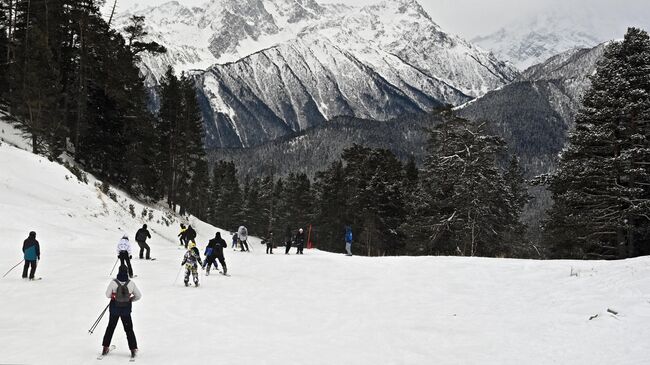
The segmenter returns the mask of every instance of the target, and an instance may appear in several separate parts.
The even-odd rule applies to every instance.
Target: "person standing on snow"
[[[40,245],[36,238],[36,234],[33,230],[29,234],[28,238],[24,240],[23,246],[22,250],[24,254],[24,265],[22,274],[22,278],[26,280],[27,276],[28,270],[31,266],[31,270],[29,272],[29,280],[34,280],[35,270],[36,272],[37,263],[40,259]]]
[[[197,232],[193,229],[191,225],[188,225],[186,233],[186,243],[185,247],[187,248],[187,246],[189,242],[194,242],[196,245],[196,242]]]
[[[206,269],[206,276],[209,276],[211,266],[215,265],[214,266],[216,270],[218,270],[218,266],[215,260],[216,258],[216,254],[214,249],[216,244],[216,235],[214,239],[210,240],[207,245],[204,254],[205,256],[205,260],[203,264],[203,268]],[[219,233],[216,234],[220,237]]]
[[[131,352],[131,357],[134,358],[138,350],[137,341],[134,333],[131,315],[132,309],[132,302],[138,301],[143,296],[134,282],[129,280],[127,273],[128,270],[126,266],[120,265],[116,279],[110,281],[105,295],[112,300],[109,305],[109,314],[110,312],[109,322],[104,335],[102,345],[103,346],[102,355],[108,354],[113,334],[117,324],[118,320],[121,320],[126,334],[129,348]]]
[[[187,248],[186,235],[187,228],[186,227],[182,222],[180,225],[181,226],[181,230],[179,234],[178,235],[180,241],[180,245],[182,246],[186,246],[184,247]]]
[[[347,254],[347,256],[352,256],[351,248],[353,239],[353,236],[351,227],[349,225],[345,227],[346,232],[345,233],[345,241],[346,245],[345,247]]]
[[[266,254],[273,254],[273,233],[274,232],[270,231],[268,236],[265,240],[266,246]]]
[[[289,254],[290,249],[292,245],[292,241],[293,239],[290,227],[288,226],[286,227],[285,238],[285,254]]]
[[[241,245],[241,250],[242,252],[247,251],[248,253],[249,249],[247,242],[247,238],[248,234],[247,229],[245,226],[240,226],[238,229],[238,238]]]
[[[150,232],[147,230],[147,226],[145,223],[142,228],[138,230],[135,236],[136,241],[140,247],[139,258],[141,259],[145,258],[143,256],[144,251],[146,250],[146,259],[150,261],[150,247],[146,242],[147,238],[151,238]]]
[[[130,242],[127,235],[125,233],[122,238],[118,243],[117,248],[118,257],[120,260],[120,266],[125,265],[128,269],[128,274],[130,278],[133,278],[133,271],[130,260],[132,257],[132,250]]]
[[[297,250],[297,254],[303,254],[303,252],[305,237],[304,232],[302,228],[301,227],[295,237],[295,239]]]
[[[196,243],[191,242],[187,251],[184,256],[181,266],[185,265],[185,271],[184,282],[186,287],[189,286],[189,281],[190,273],[192,274],[193,280],[195,287],[199,287],[198,269],[198,265],[203,266],[199,251],[196,247]]]
[[[235,251],[238,243],[238,235],[236,232],[232,234],[232,247]]]
[[[222,266],[223,274],[227,276],[227,268],[224,255],[224,248],[227,248],[227,244],[225,240],[221,237],[220,232],[216,232],[215,238],[210,241],[211,243],[214,242],[212,254],[216,257]]]

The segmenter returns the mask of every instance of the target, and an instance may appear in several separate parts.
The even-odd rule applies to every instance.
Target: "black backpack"
[[[127,286],[129,282],[128,280],[123,284],[120,283],[118,279],[113,280],[117,283],[118,287],[116,291],[115,300],[117,306],[120,307],[127,307],[131,300],[130,293]]]

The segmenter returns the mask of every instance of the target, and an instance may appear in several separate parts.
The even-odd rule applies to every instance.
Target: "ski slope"
[[[307,249],[304,256],[285,255],[279,248],[273,256],[265,255],[259,241],[252,239],[252,254],[225,250],[230,276],[200,276],[201,287],[183,287],[182,278],[174,282],[184,251],[177,248],[178,217],[169,215],[170,227],[161,221],[166,212],[156,208],[151,221],[140,218],[143,206],[117,191],[117,203],[99,192],[92,179],[88,185],[77,181],[65,168],[2,142],[0,149],[0,269],[2,274],[22,259],[21,244],[31,229],[37,232],[42,254],[37,273],[44,280],[31,282],[20,279],[22,265],[0,281],[0,363],[41,364],[95,364],[108,318],[104,318],[92,336],[87,331],[108,302],[104,294],[115,258],[115,246],[124,231],[131,236],[146,221],[152,232],[150,244],[155,262],[133,259],[135,279],[144,297],[133,305],[134,327],[140,350],[136,363],[145,364],[442,364],[647,364],[650,358],[650,260],[646,258],[614,262],[543,261],[442,257],[395,257],[377,258],[349,257]],[[119,324],[112,341],[118,348],[100,362],[104,364],[128,363],[128,350],[123,330]],[[201,251],[217,229],[192,218]],[[137,217],[132,219],[127,205],[134,204]]]

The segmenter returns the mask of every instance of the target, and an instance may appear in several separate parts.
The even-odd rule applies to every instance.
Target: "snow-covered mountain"
[[[124,26],[132,14],[145,15],[150,39],[165,45],[169,51],[165,56],[143,56],[143,66],[152,82],[159,79],[168,65],[172,65],[179,71],[196,70],[197,80],[206,116],[209,146],[251,146],[291,132],[317,125],[335,116],[344,115],[385,120],[405,113],[426,111],[443,104],[459,105],[468,100],[509,83],[518,75],[516,71],[490,54],[457,37],[444,32],[415,0],[387,0],[376,5],[357,7],[316,3],[312,0],[213,0],[200,7],[188,8],[176,2],[124,13],[116,21]]]
[[[562,4],[549,5],[547,9],[522,18],[505,26],[492,34],[473,38],[472,42],[487,50],[491,51],[501,59],[509,61],[521,70],[543,62],[553,56],[575,48],[591,48],[603,42],[619,38],[625,33],[626,27],[633,26],[650,26],[650,8],[631,16],[629,11],[616,12],[596,4],[590,4],[586,1],[575,3],[569,1]]]

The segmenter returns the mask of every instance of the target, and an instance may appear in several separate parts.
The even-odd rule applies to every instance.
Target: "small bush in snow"
[[[133,219],[134,218],[136,217],[135,210],[135,206],[133,204],[129,204],[129,211]]]

